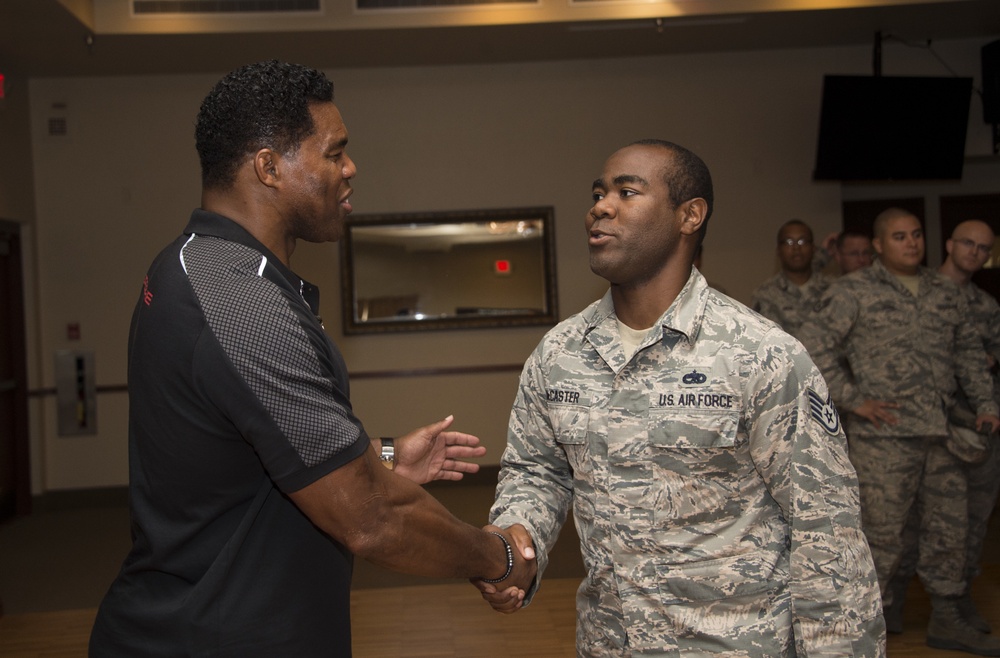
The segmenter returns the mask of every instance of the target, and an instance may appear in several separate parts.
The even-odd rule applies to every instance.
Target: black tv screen
[[[940,77],[849,76],[827,75],[824,80],[818,144],[814,179],[852,181],[918,180],[961,179],[972,88],[972,78]]]

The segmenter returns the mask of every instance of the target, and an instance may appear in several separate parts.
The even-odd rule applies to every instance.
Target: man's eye
[[[595,191],[592,194],[592,199],[595,203],[603,199],[604,197],[604,193]]]
[[[620,192],[620,196],[624,197],[628,197],[633,196],[638,193],[636,191],[628,189],[622,189]]]

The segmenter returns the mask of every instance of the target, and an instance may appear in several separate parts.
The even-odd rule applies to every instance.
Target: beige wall
[[[5,81],[5,98],[0,101],[0,143],[3,147],[4,157],[0,159],[0,218],[21,222],[30,222],[34,216],[34,207],[32,157],[29,124],[30,110],[28,80],[19,76],[7,75]]]
[[[867,74],[871,65],[868,47],[502,65],[329,71],[350,133],[350,153],[359,166],[353,201],[356,212],[375,213],[555,205],[560,311],[565,318],[604,293],[604,282],[589,272],[582,220],[590,201],[590,185],[608,154],[628,141],[651,136],[675,140],[703,156],[714,174],[717,192],[716,209],[707,238],[704,270],[733,296],[747,302],[754,287],[774,271],[774,230],[791,216],[807,219],[819,235],[839,228],[841,185],[811,181],[823,73]],[[127,325],[146,267],[157,250],[180,231],[200,195],[192,132],[197,106],[218,75],[193,76],[36,79],[31,84],[31,118],[35,179],[37,276],[32,282],[39,320],[35,388],[53,386],[51,356],[59,348],[91,349],[96,353],[98,385],[124,384]],[[341,337],[337,246],[301,245],[293,257],[292,267],[323,289],[322,316],[353,371],[522,363],[545,329],[527,328]],[[505,421],[516,385],[516,373],[389,380],[360,380],[353,385],[355,408],[372,434],[395,434],[453,412],[459,428],[481,434],[490,449],[486,463],[497,463],[503,450]],[[121,393],[100,396],[98,435],[72,438],[56,437],[52,399],[38,404],[32,429],[43,476],[36,490],[123,485],[126,481],[126,400]],[[885,74],[945,75],[927,51],[885,46]],[[936,50],[956,71],[979,78],[979,40],[935,43]],[[983,156],[991,150],[978,99],[973,105],[968,153]],[[61,113],[68,120],[68,137],[48,137],[47,119]],[[65,328],[68,322],[80,322],[82,340],[67,342]]]

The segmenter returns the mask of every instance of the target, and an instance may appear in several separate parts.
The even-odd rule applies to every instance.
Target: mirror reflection
[[[557,319],[552,207],[499,210],[350,216],[341,243],[344,334],[393,331],[554,324]]]

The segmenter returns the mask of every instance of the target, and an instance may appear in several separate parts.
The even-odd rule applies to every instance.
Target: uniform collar
[[[909,290],[904,286],[898,277],[887,269],[882,263],[880,259],[875,259],[869,267],[874,276],[886,282],[890,285],[909,294]],[[920,265],[916,274],[919,278],[920,284],[922,286],[932,283],[936,278],[936,273]]]
[[[689,343],[695,340],[700,330],[705,313],[705,309],[709,295],[709,288],[704,277],[696,268],[692,267],[690,275],[685,285],[669,307],[654,325],[662,327],[664,335],[671,333],[682,335]],[[610,288],[587,318],[586,335],[596,331],[595,338],[599,335],[608,338],[612,335],[617,336],[612,298]]]
[[[800,292],[804,290],[813,290],[822,291],[826,284],[825,275],[819,271],[812,271],[808,280],[801,286],[791,281],[788,277],[784,270],[780,270],[777,275],[777,283],[780,288],[787,292]]]

